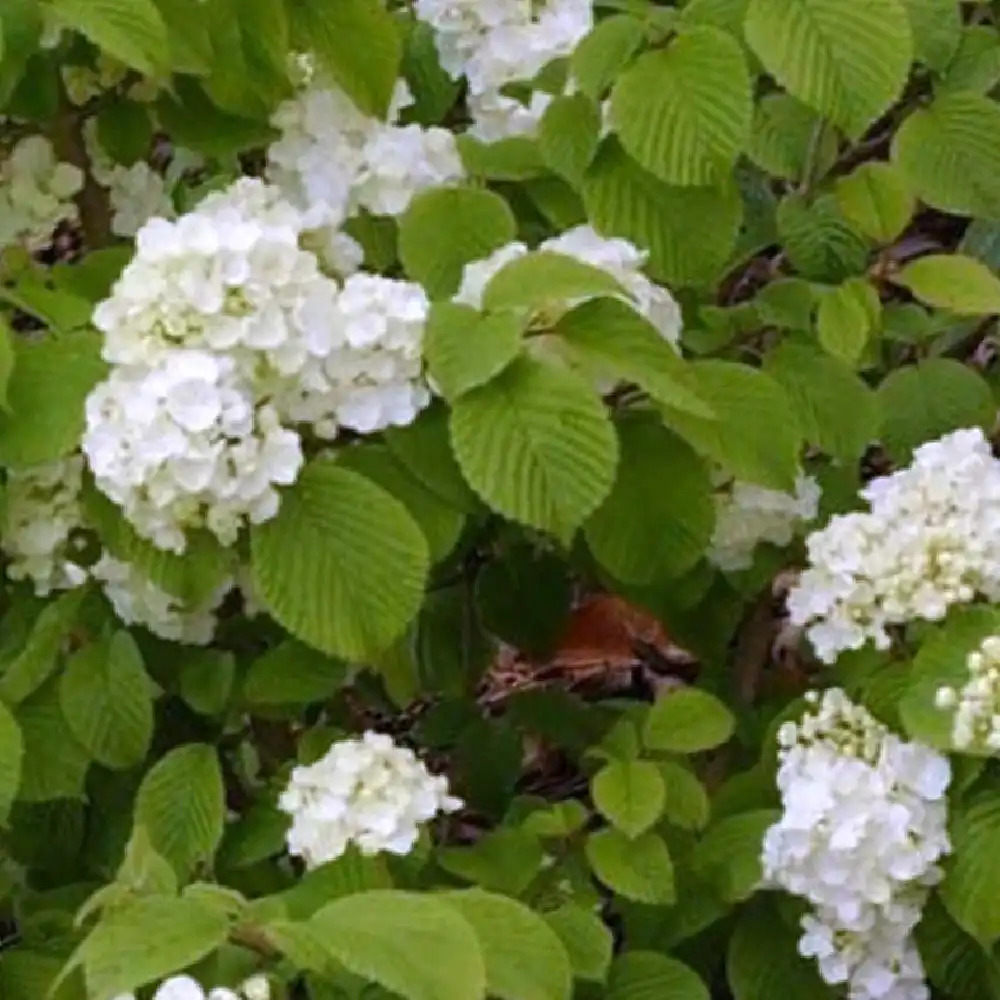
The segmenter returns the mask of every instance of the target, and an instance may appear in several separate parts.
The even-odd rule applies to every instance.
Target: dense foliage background
[[[286,998],[448,1000],[643,1000],[1000,998],[1000,648],[1000,466],[987,444],[997,417],[996,317],[1000,302],[1000,3],[959,0],[297,0],[0,0],[0,464],[5,470],[0,638],[0,1000],[112,1000],[125,996]],[[819,704],[807,690],[843,689]]]

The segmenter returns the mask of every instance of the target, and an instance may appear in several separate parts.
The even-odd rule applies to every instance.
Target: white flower
[[[76,455],[66,459],[26,469],[8,471],[5,520],[1,546],[9,559],[8,574],[14,580],[30,579],[38,596],[45,596],[56,590],[73,589],[87,580],[87,571],[75,561],[70,545],[71,534],[84,522],[79,496],[82,486],[83,457]]]
[[[289,784],[279,799],[279,808],[293,818],[287,837],[289,853],[303,858],[308,868],[315,867],[340,857],[353,842],[365,855],[386,852],[403,855],[411,851],[419,835],[419,826],[442,812],[455,811],[462,803],[448,794],[446,778],[431,775],[411,750],[396,746],[389,736],[367,731],[362,738],[336,742],[324,757],[312,765],[293,768]]]
[[[861,494],[871,511],[835,516],[824,529],[809,536],[807,543],[810,564],[788,596],[788,607],[793,624],[804,626],[819,659],[832,663],[843,650],[861,648],[868,640],[884,650],[891,643],[888,627],[916,620],[940,621],[951,607],[981,597],[1000,600],[1000,464],[992,455],[988,441],[979,429],[957,431],[917,449],[910,467],[871,482]]]
[[[467,103],[472,122],[467,134],[485,143],[491,143],[514,137],[532,137],[537,133],[542,117],[553,99],[553,95],[540,91],[532,92],[529,103],[525,104],[498,91],[492,90],[481,94],[469,96]]]
[[[260,523],[276,516],[280,500],[275,487],[289,485],[297,478],[303,459],[298,435],[282,427],[273,406],[255,403],[231,358],[193,350],[173,350],[154,368],[117,368],[91,392],[86,405],[87,426],[82,447],[99,489],[120,506],[139,534],[159,547],[180,553],[186,549],[186,531],[204,526],[229,546],[245,523]]]
[[[985,638],[977,649],[970,652],[966,659],[968,679],[961,688],[941,687],[936,694],[935,704],[940,710],[952,712],[952,740],[956,749],[995,753],[1000,753],[1000,636],[992,635]]]
[[[249,1000],[266,1000],[270,995],[270,984],[264,975],[255,975],[248,979],[236,990],[223,987],[216,987],[206,992],[204,987],[188,975],[179,975],[163,980],[153,995],[152,1000],[238,1000],[241,996]],[[114,1000],[135,1000],[134,992],[118,995]]]
[[[709,556],[709,561],[727,573],[751,567],[756,546],[763,541],[782,548],[790,543],[798,526],[813,520],[817,516],[821,490],[814,478],[801,474],[797,477],[795,493],[789,494],[764,488],[754,484],[735,482],[730,489],[719,496],[716,503],[716,523]]]
[[[830,984],[847,983],[849,1000],[922,1000],[928,996],[921,964],[912,937],[931,887],[941,879],[940,858],[950,852],[945,794],[951,777],[948,759],[921,745],[903,741],[835,688],[814,699],[815,711],[781,727],[778,780],[783,810],[780,820],[767,831],[761,852],[765,884],[805,898],[813,909],[802,921],[801,954],[816,959],[823,979]]]
[[[227,581],[200,607],[188,608],[177,598],[161,589],[133,566],[105,554],[92,568],[92,572],[117,615],[125,624],[142,626],[160,638],[190,645],[206,645],[212,641],[217,623],[215,611],[231,588],[233,582]]]

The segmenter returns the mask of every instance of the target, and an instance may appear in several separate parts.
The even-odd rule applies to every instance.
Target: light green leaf
[[[958,47],[962,32],[962,20],[959,5],[955,0],[903,0],[912,28],[915,58],[931,68],[940,71],[948,67]]]
[[[752,114],[750,77],[741,47],[730,35],[709,26],[686,27],[665,47],[642,55],[618,78],[612,93],[612,123],[625,150],[644,168],[667,183],[681,185],[707,185],[727,177],[749,138]]]
[[[374,982],[407,1000],[482,1000],[486,990],[486,973],[484,957],[474,929],[448,901],[433,896],[390,890],[376,890],[343,897],[317,911],[306,926],[332,958],[354,974]]]
[[[665,761],[658,764],[660,773],[665,789],[665,803],[664,816],[671,824],[686,830],[701,830],[707,825],[710,814],[710,805],[706,789],[694,774],[683,766],[672,761]]]
[[[297,637],[331,655],[358,658],[383,651],[401,634],[419,608],[428,567],[427,544],[422,532],[401,503],[366,478],[322,458],[308,465],[293,488],[286,492],[277,518],[254,529],[251,536],[254,588],[275,618]]]
[[[523,324],[514,313],[482,314],[470,306],[448,302],[439,302],[432,307],[425,330],[424,351],[430,377],[444,398],[453,400],[469,390],[485,383],[500,373],[521,351]]]
[[[262,655],[251,664],[243,680],[242,697],[249,705],[305,704],[325,700],[333,695],[345,682],[347,675],[346,665],[290,638]]]
[[[615,298],[596,298],[582,304],[564,315],[552,331],[561,338],[584,368],[590,368],[598,378],[612,376],[637,384],[659,402],[687,411],[699,417],[712,418],[715,412],[698,394],[695,381],[688,367],[676,350],[651,323],[624,302]]]
[[[676,959],[651,951],[632,950],[621,955],[615,960],[611,968],[606,996],[607,1000],[650,1000],[655,997],[659,1000],[709,1000],[710,994],[704,983],[693,970]]]
[[[834,195],[823,195],[810,202],[796,191],[782,199],[777,209],[776,218],[778,235],[792,264],[803,277],[833,283],[866,270],[869,254],[869,247],[866,241],[846,220]]]
[[[202,13],[200,0],[155,0],[166,25],[169,39],[169,65],[173,72],[203,76],[211,72],[214,52],[205,20],[197,15]]]
[[[14,335],[8,323],[0,317],[0,411],[9,415],[11,410],[8,400],[8,385],[13,374],[16,362]]]
[[[570,65],[572,76],[584,94],[596,100],[603,96],[645,41],[645,31],[643,23],[637,18],[626,14],[616,14],[599,21],[591,32],[583,38],[571,56]]]
[[[820,344],[832,356],[852,366],[856,365],[862,357],[873,330],[878,328],[881,315],[881,305],[877,291],[865,278],[850,278],[838,286],[830,290],[820,298],[817,314],[817,332]]]
[[[906,81],[913,52],[912,34],[906,11],[898,0],[854,0],[846,5],[840,0],[791,0],[778,6],[769,0],[750,0],[745,21],[745,38],[766,69],[792,95],[829,117],[855,138],[897,100]]]
[[[111,769],[127,769],[141,763],[148,752],[153,730],[153,707],[150,680],[146,673],[140,651],[127,631],[119,631],[109,638],[85,646],[70,658],[60,681],[60,702],[65,719],[72,733],[95,761]]]
[[[687,687],[663,695],[653,704],[647,716],[643,737],[645,745],[651,749],[689,754],[707,750],[727,742],[733,734],[736,721],[727,706],[714,696],[699,688]]]
[[[568,955],[560,938],[542,918],[522,904],[506,897],[477,890],[444,893],[441,898],[456,909],[473,928],[479,941],[485,966],[487,994],[500,1000],[568,1000],[572,992],[572,972]]]
[[[484,833],[473,845],[439,848],[435,859],[444,870],[464,880],[488,890],[515,896],[523,894],[540,871],[544,861],[544,852],[537,837],[523,830],[501,828]]]
[[[822,118],[811,108],[785,93],[769,93],[761,99],[756,110],[748,153],[749,157],[766,172],[796,182],[801,181],[807,169],[811,169],[815,175],[822,175],[836,160],[838,146],[836,130],[831,127],[824,127]]]
[[[452,444],[468,483],[491,507],[506,516],[568,539],[611,491],[617,462],[617,445],[613,429],[598,396],[578,376],[523,356],[487,385],[472,390],[455,402],[451,420]]]
[[[545,110],[539,126],[538,145],[547,166],[576,187],[597,150],[601,125],[601,113],[596,103],[582,92],[574,94],[556,97]]]
[[[458,290],[465,265],[488,256],[497,249],[515,239],[516,223],[507,202],[496,193],[483,189],[457,187],[432,189],[416,196],[400,220],[399,237],[400,258],[408,276],[421,283],[432,299],[447,298]]]
[[[16,720],[5,705],[0,701],[0,827],[6,824],[7,818],[16,796],[21,779],[21,767],[24,747],[20,729]]]
[[[919,924],[914,933],[929,983],[953,1000],[995,1000],[1000,994],[1000,964],[993,952],[984,950],[954,922],[937,896],[932,895],[924,910]]]
[[[714,526],[713,488],[708,468],[686,443],[656,422],[638,419],[619,422],[618,429],[621,458],[613,490],[583,528],[587,542],[597,561],[617,579],[632,583],[648,583],[679,576],[693,567],[708,548]]]
[[[381,118],[385,117],[400,69],[402,57],[402,40],[392,17],[381,0],[338,0],[334,5],[322,0],[292,0],[289,6],[293,37],[300,49],[314,52],[320,62],[363,112]]]
[[[607,139],[584,176],[581,190],[589,219],[603,235],[624,237],[649,253],[648,270],[651,277],[671,285],[712,285],[727,263],[736,240],[743,212],[743,203],[736,185],[728,182],[718,187],[686,187],[667,185],[629,158],[614,139]],[[693,232],[698,234],[698,240],[690,239]]]
[[[544,919],[561,940],[568,955],[574,976],[579,979],[601,983],[605,982],[612,959],[614,942],[611,931],[596,914],[575,903],[566,903],[558,909],[543,914]]]
[[[126,906],[112,911],[104,916],[81,946],[78,955],[82,962],[90,1000],[108,1000],[146,984],[160,980],[194,963],[217,948],[225,941],[230,926],[226,915],[193,899],[151,896],[136,899]]]
[[[908,179],[918,197],[932,207],[952,214],[1000,218],[1000,189],[995,182],[1000,170],[1000,105],[988,98],[975,93],[959,91],[939,95],[929,106],[916,110],[906,119],[893,138],[891,152],[892,160]]]
[[[169,46],[166,25],[156,5],[150,0],[52,0],[51,6],[61,24],[84,35],[99,48],[147,76],[156,76],[165,69]]]
[[[608,821],[629,837],[635,837],[647,830],[657,822],[663,810],[665,802],[665,788],[656,764],[645,761],[610,761],[591,779],[591,791],[595,806]]]
[[[189,650],[180,668],[178,688],[180,696],[195,711],[202,715],[213,716],[222,714],[228,705],[233,686],[236,668],[234,653],[217,649]]]
[[[883,416],[883,441],[893,457],[906,462],[912,450],[919,444],[960,428],[980,426],[987,430],[995,420],[996,406],[989,386],[981,376],[967,367],[952,359],[936,358],[891,372],[879,386],[877,393]]]
[[[57,683],[53,680],[16,709],[15,716],[23,740],[23,751],[18,801],[28,803],[43,803],[58,799],[83,799],[85,780],[90,761],[86,752],[75,740],[60,709]]]
[[[696,873],[712,886],[722,900],[733,904],[748,899],[759,887],[762,875],[761,862],[762,845],[766,830],[780,818],[780,812],[775,810],[757,810],[729,816],[710,826],[694,849],[690,861]]]
[[[8,413],[0,414],[0,463],[17,468],[53,461],[67,455],[78,446],[84,427],[84,400],[91,390],[105,375],[107,367],[100,357],[100,338],[89,332],[80,331],[58,337],[47,337],[39,341],[20,340],[17,345],[15,366],[7,387]]]
[[[4,106],[20,82],[30,59],[36,53],[43,26],[42,8],[38,0],[6,0],[0,21],[0,107]]]
[[[675,902],[674,870],[668,847],[662,838],[654,832],[647,832],[633,839],[613,828],[606,828],[590,835],[585,846],[586,857],[598,880],[619,895],[631,900],[652,905],[669,905]]]
[[[606,295],[625,294],[625,290],[616,279],[605,270],[563,254],[549,251],[537,251],[515,259],[506,265],[490,280],[483,293],[483,307],[488,310],[502,310],[517,309],[534,310],[584,297]]]
[[[715,360],[696,362],[690,365],[698,394],[707,401],[717,415],[716,420],[705,420],[672,407],[663,409],[665,422],[697,450],[718,463],[735,477],[777,490],[792,492],[798,470],[802,433],[795,418],[791,402],[781,385],[767,374],[743,364]]]
[[[168,862],[154,850],[147,833],[141,825],[136,825],[133,830],[125,849],[125,855],[115,877],[116,884],[120,885],[137,894],[150,895],[175,895],[178,887],[176,875]],[[79,913],[76,921],[81,924],[83,919]]]
[[[835,190],[838,203],[843,214],[852,227],[880,244],[889,244],[902,232],[909,222],[916,208],[916,200],[906,177],[897,167],[885,162],[869,162],[861,165],[849,174],[837,180]]]
[[[520,181],[541,176],[547,173],[546,165],[536,142],[529,138],[518,136],[491,143],[485,143],[468,134],[461,134],[456,140],[464,168],[469,175],[479,179],[497,181]]]
[[[936,89],[938,93],[969,91],[982,94],[991,91],[1000,79],[1000,35],[994,27],[983,25],[969,25],[962,30],[958,48]]]
[[[134,823],[144,827],[155,850],[170,862],[181,877],[186,878],[197,864],[211,859],[222,837],[225,812],[224,789],[220,766],[215,749],[205,744],[187,744],[170,751],[147,772],[139,789],[135,805]]]
[[[940,890],[940,897],[954,921],[985,949],[990,949],[1000,936],[1000,908],[996,905],[1000,890],[1000,803],[988,796],[982,796],[963,808],[952,820],[953,854]]]
[[[1000,279],[983,263],[973,258],[959,254],[932,254],[917,259],[906,265],[892,280],[907,289],[919,300],[929,305],[950,310],[961,315],[986,315],[1000,312]]]

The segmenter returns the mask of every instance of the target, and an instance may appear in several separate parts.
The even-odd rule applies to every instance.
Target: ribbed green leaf
[[[344,684],[347,674],[346,665],[294,640],[287,640],[253,661],[243,680],[242,696],[249,705],[306,704],[327,699]]]
[[[166,26],[160,12],[152,0],[52,0],[51,5],[61,24],[82,34],[104,51],[144,74],[154,76],[165,69],[169,48]]]
[[[674,869],[667,844],[657,833],[647,832],[633,839],[613,828],[606,828],[590,835],[585,846],[586,857],[597,879],[617,894],[633,901],[654,905],[669,905],[675,902]]]
[[[582,297],[625,294],[625,290],[617,280],[605,270],[564,254],[550,251],[537,251],[515,259],[500,269],[487,285],[483,294],[483,307],[489,310],[538,309],[554,303],[561,303]]]
[[[571,58],[570,66],[573,77],[583,93],[595,99],[602,97],[612,84],[620,72],[642,46],[645,40],[645,29],[641,19],[625,14],[604,18],[578,45]]]
[[[666,760],[658,765],[666,793],[665,817],[672,824],[686,830],[700,830],[708,823],[710,812],[710,805],[705,787],[692,772],[680,764]]]
[[[39,38],[43,29],[43,15],[39,0],[6,0],[0,20],[0,106],[4,105],[19,83],[30,58],[36,51]]]
[[[1000,995],[1000,963],[992,952],[985,951],[953,921],[938,898],[933,895],[924,910],[920,923],[915,930],[915,936],[929,982],[953,1000],[996,1000]]]
[[[224,790],[220,766],[215,749],[205,744],[188,744],[172,750],[147,772],[140,786],[135,806],[135,823],[145,828],[154,849],[171,863],[182,879],[188,877],[197,863],[211,860],[222,836],[225,811]]]
[[[994,27],[983,25],[970,25],[962,30],[958,48],[937,88],[938,93],[969,91],[976,93],[988,93],[1000,80],[1000,35]]]
[[[881,244],[888,244],[898,236],[909,222],[916,207],[915,199],[906,178],[899,169],[888,163],[872,162],[863,164],[836,182],[836,197],[842,213],[853,228]]]
[[[665,804],[665,788],[657,766],[652,761],[611,761],[595,774],[591,781],[591,791],[595,806],[610,823],[629,837],[636,837],[654,825],[660,817]]]
[[[816,321],[818,338],[821,345],[828,353],[849,365],[855,366],[863,356],[873,330],[879,328],[881,316],[881,306],[877,291],[868,281],[862,278],[849,278],[838,286],[829,290],[820,298]]]
[[[601,125],[601,114],[597,104],[583,93],[556,97],[546,109],[539,126],[538,145],[547,165],[555,172],[572,184],[577,185],[597,150]]]
[[[836,159],[838,145],[836,130],[830,127],[822,127],[822,118],[812,109],[788,94],[772,93],[761,98],[756,110],[748,154],[756,164],[769,173],[797,182],[801,180],[808,166],[817,176],[825,173]]]
[[[43,803],[58,799],[83,799],[85,780],[90,761],[87,753],[72,735],[59,704],[58,685],[55,678],[16,709],[15,717],[21,732],[23,751],[18,802]]]
[[[1000,889],[1000,805],[995,798],[985,796],[973,801],[953,817],[953,856],[940,890],[941,899],[954,921],[985,949],[989,949],[1000,936],[1000,909],[996,904]]]
[[[610,972],[606,1000],[708,1000],[710,995],[705,984],[693,970],[679,961],[656,952],[633,950],[619,956],[613,964]]]
[[[962,19],[958,3],[954,0],[902,0],[912,26],[915,58],[933,69],[940,71],[948,67],[959,45],[962,29]]]
[[[644,742],[649,748],[677,753],[697,753],[720,745],[728,741],[734,732],[735,721],[731,711],[718,698],[698,688],[687,687],[664,695],[657,699],[648,714],[644,730]]]
[[[973,258],[958,254],[932,254],[920,258],[908,264],[892,278],[894,282],[906,288],[919,300],[929,305],[946,309],[962,315],[986,315],[1000,312],[1000,279],[984,264]]]
[[[21,767],[23,752],[23,743],[20,729],[15,718],[4,704],[0,701],[0,827],[5,824],[11,807],[16,796],[21,779]]]
[[[869,247],[860,233],[846,220],[834,195],[822,195],[810,203],[796,192],[782,199],[777,210],[776,219],[778,235],[792,264],[804,277],[831,283],[839,282],[849,276],[861,274],[866,268],[869,256]]]
[[[769,0],[750,0],[745,21],[746,39],[769,73],[791,94],[822,113],[856,137],[898,98],[906,81],[913,54],[912,34],[907,12],[898,0],[792,0],[778,5]]]
[[[275,618],[297,637],[330,655],[359,658],[385,650],[403,631],[419,607],[428,566],[428,545],[421,531],[402,504],[368,479],[325,458],[309,464],[294,487],[285,493],[278,517],[252,531],[252,560],[255,589]]]
[[[644,168],[667,183],[681,185],[707,185],[727,177],[749,138],[752,112],[750,77],[740,45],[730,35],[711,27],[697,26],[684,29],[667,47],[640,56],[617,80],[612,95],[613,125],[625,150]]]
[[[596,393],[575,375],[523,356],[490,383],[471,391],[456,401],[451,420],[452,444],[467,481],[490,506],[506,516],[568,538],[606,497],[612,486],[617,460],[617,447],[613,428]]]
[[[690,856],[694,869],[716,892],[722,900],[732,903],[740,902],[748,898],[758,889],[762,875],[761,862],[761,849],[766,830],[781,817],[778,810],[756,810],[726,817],[708,828]]]
[[[954,214],[1000,218],[1000,186],[995,182],[1000,170],[1000,105],[986,97],[975,93],[960,91],[940,95],[928,106],[912,113],[895,134],[892,145],[892,160],[906,175],[920,199],[936,209]]]
[[[559,908],[544,914],[544,919],[560,938],[566,950],[576,978],[601,983],[605,981],[613,953],[613,940],[611,932],[598,915],[575,903],[567,903]]]

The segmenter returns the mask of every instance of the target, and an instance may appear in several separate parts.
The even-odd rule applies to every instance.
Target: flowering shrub
[[[954,0],[2,0],[0,25],[0,1000],[710,1000],[1000,1000],[1000,478],[996,318],[1000,309],[1000,15],[997,3]]]

